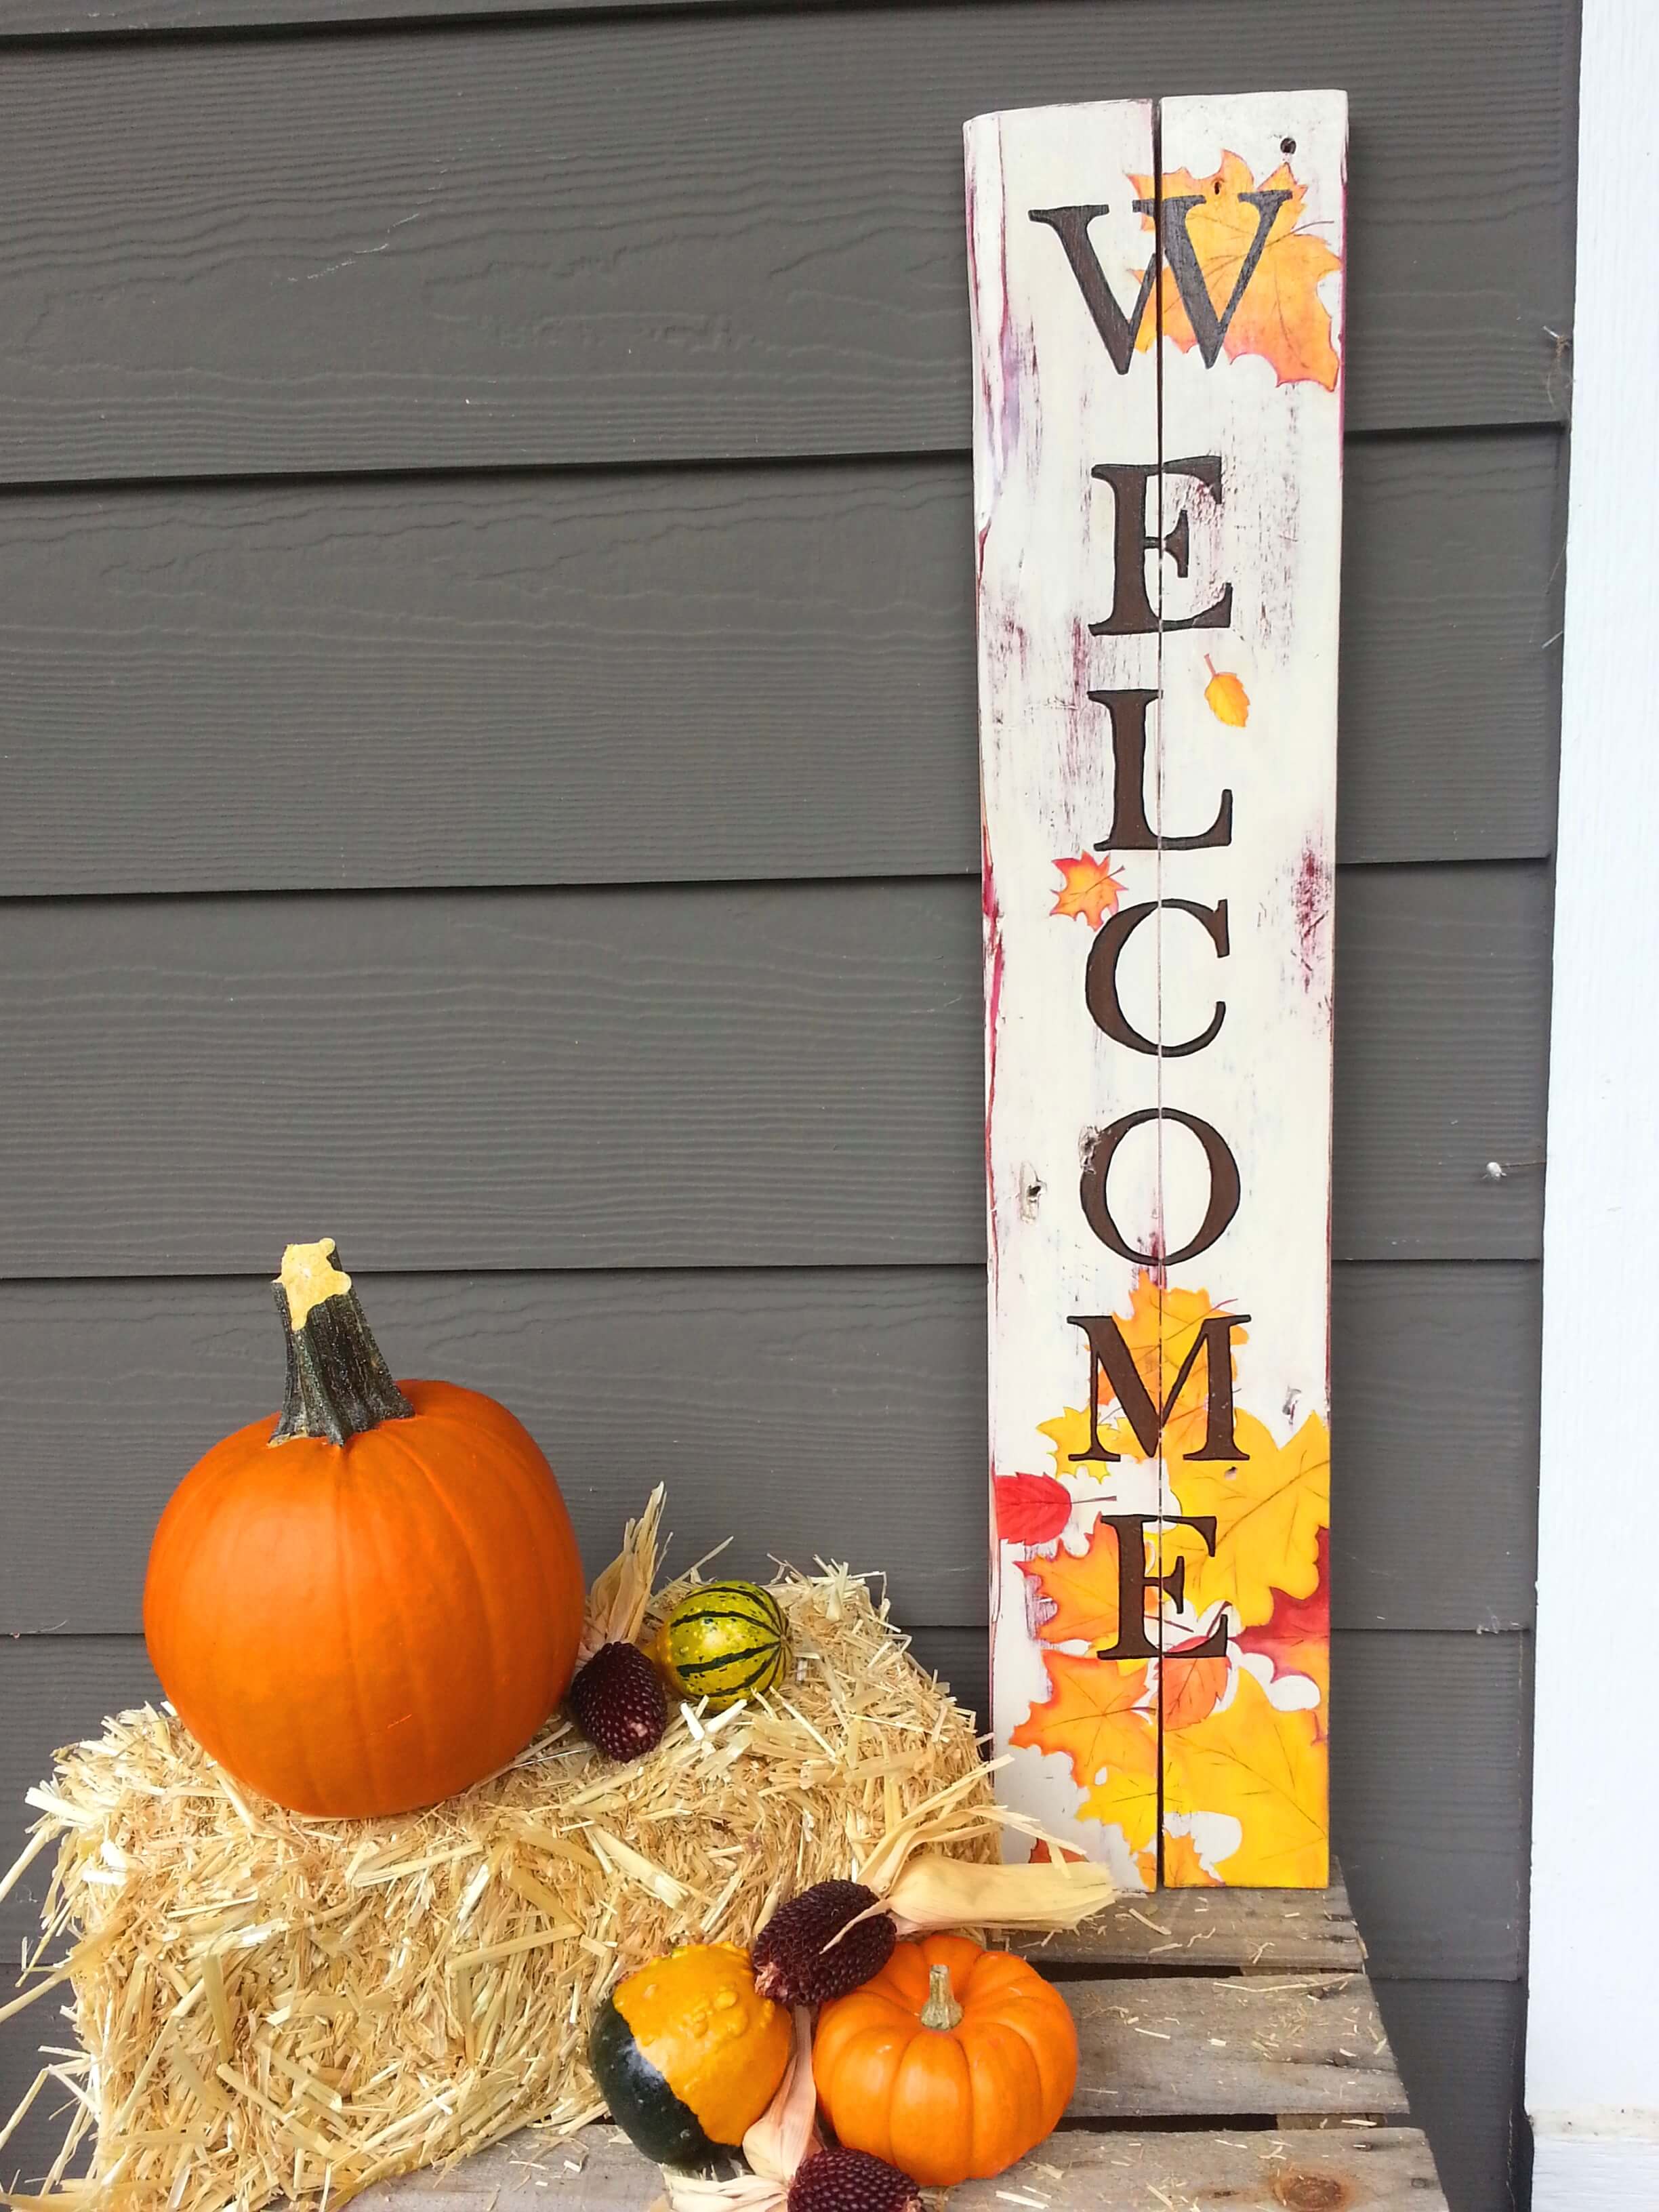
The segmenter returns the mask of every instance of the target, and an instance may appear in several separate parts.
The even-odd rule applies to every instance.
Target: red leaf
[[[1024,1473],[994,1479],[995,1505],[998,1531],[1002,1540],[1021,1545],[1037,1545],[1054,1540],[1064,1532],[1072,1514],[1072,1499],[1064,1486],[1049,1476]]]

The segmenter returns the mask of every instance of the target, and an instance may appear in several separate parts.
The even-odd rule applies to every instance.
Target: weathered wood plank
[[[10,763],[0,836],[0,894],[969,873],[978,866],[969,473],[963,459],[924,461],[299,486],[148,488],[0,496],[0,744]],[[1522,432],[1352,444],[1346,465],[1339,857],[1348,862],[1543,856],[1552,841],[1554,727],[1558,434]]]
[[[1031,2157],[992,2181],[968,2183],[949,2193],[955,2212],[1000,2212],[1006,2193],[1042,2201],[1050,2212],[1152,2212],[1161,2201],[1201,2212],[1272,2212],[1352,2203],[1370,2212],[1444,2212],[1426,2142],[1415,2130],[1402,2128],[1293,2134],[1249,2130],[1136,2134],[1068,2128],[1057,2132]],[[450,2171],[413,2176],[369,2189],[357,2201],[369,2212],[411,2204],[438,2212],[541,2203],[551,2195],[570,2212],[640,2212],[661,2188],[659,2172],[600,2123],[565,2145],[548,2145],[523,2134]],[[1328,2193],[1339,2186],[1353,2193],[1342,2198]]]
[[[1525,1637],[1338,1632],[1333,1638],[1332,1835],[1374,1974],[1400,1978],[1445,1976],[1504,1981],[1521,1974],[1525,1932],[1528,1645]],[[984,1717],[988,1668],[983,1630],[950,1628],[918,1631],[915,1654],[951,1686],[957,1697]]]
[[[0,398],[9,433],[0,465],[8,481],[962,448],[969,419],[957,136],[963,118],[989,106],[1068,100],[1118,84],[1300,82],[1316,34],[1324,79],[1349,88],[1355,118],[1352,423],[1361,428],[1559,419],[1565,404],[1554,337],[1570,317],[1573,17],[1561,0],[1412,0],[1332,11],[1307,0],[1193,0],[1175,15],[1158,0],[1115,0],[1108,58],[1092,0],[1045,5],[547,19],[385,35],[20,46],[0,82],[0,184],[9,216],[0,256]]]
[[[959,882],[723,889],[9,903],[1,908],[0,1275],[264,1271],[288,1233],[321,1222],[360,1268],[931,1262],[978,1260],[983,1250],[977,887]],[[1538,1248],[1546,1015],[1550,891],[1540,867],[1353,872],[1340,886],[1335,1237],[1339,1256],[1531,1256]],[[1516,1171],[1485,1181],[1492,1158]]]
[[[1247,1968],[1273,1974],[1362,1971],[1366,1955],[1339,1871],[1327,1891],[1297,1893],[1243,1888],[1170,1890],[1109,1908],[1078,1929],[1048,1936],[1019,1938],[1014,1943],[1047,1972],[1138,1964],[1158,1974]]]
[[[1328,1883],[1330,1159],[1347,101],[1328,90],[1078,103],[981,114],[964,131],[975,380],[975,486],[984,869],[990,1457],[996,1498],[990,1603],[994,1735],[1007,1801],[1139,1887],[1171,1884]],[[1299,1711],[1279,1713],[1255,1675],[1212,1655],[1273,1612],[1274,1590],[1296,1595],[1298,1625]],[[1030,1559],[1003,1504],[1060,1424],[1066,1431],[1048,1490],[1066,1547],[1054,1565]],[[1305,226],[1307,343],[1285,356],[1285,295],[1261,274]],[[1258,1516],[1246,1565],[1228,1526],[1295,1468],[1298,1515],[1264,1546]],[[1202,270],[1208,224],[1253,238],[1219,325]],[[1149,1518],[1183,1554],[1151,1596],[1155,1631],[1141,1633],[1142,1538]],[[1138,351],[1113,280],[1122,269],[1158,300],[1164,343]],[[1066,1601],[1081,1573],[1112,1591],[1110,1635]],[[1113,1750],[1079,1750],[1076,1716],[1112,1704]],[[1133,1332],[1173,1373],[1142,1385]],[[1271,1737],[1280,1784],[1269,1796],[1256,1770]],[[1099,1409],[1115,1387],[1121,1412],[1107,1434]],[[1164,1394],[1188,1408],[1166,1435]]]
[[[982,1619],[983,1533],[975,1516],[946,1510],[969,1469],[984,1466],[984,1276],[968,1267],[374,1278],[368,1284],[375,1325],[399,1372],[451,1375],[495,1395],[523,1415],[556,1462],[592,1570],[611,1554],[623,1508],[617,1468],[618,1408],[652,1406],[679,1557],[690,1559],[734,1533],[733,1569],[762,1572],[770,1553],[803,1560],[843,1553],[885,1571],[897,1618],[939,1624]],[[1524,1626],[1530,1620],[1536,1430],[1537,1270],[1528,1264],[1352,1263],[1338,1267],[1333,1291],[1337,1451],[1334,1463],[1334,1620],[1339,1627],[1465,1628]],[[0,1472],[0,1632],[135,1632],[147,1543],[170,1488],[210,1441],[275,1404],[276,1338],[264,1279],[211,1278],[0,1284],[0,1428],[11,1444]],[[787,1407],[788,1480],[776,1480]]]

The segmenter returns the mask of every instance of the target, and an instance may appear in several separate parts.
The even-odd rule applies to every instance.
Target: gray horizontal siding
[[[0,1275],[253,1272],[270,1266],[273,1235],[334,1233],[361,1269],[977,1261],[983,1253],[978,886],[955,881],[661,890],[10,902],[0,919]],[[1549,915],[1546,872],[1524,865],[1351,871],[1339,890],[1334,1238],[1339,1257],[1533,1257],[1539,1248]],[[1139,1088],[1098,1102],[1101,1118],[1143,1100]],[[1486,1181],[1491,1158],[1516,1171]]]
[[[1378,1978],[1377,1992],[1386,2030],[1400,2063],[1414,2122],[1429,2135],[1452,2212],[1513,2212],[1524,2203],[1525,2127],[1519,2120],[1525,2035],[1525,1990],[1517,1982],[1396,1981]]]
[[[9,761],[0,832],[0,893],[741,879],[973,872],[979,863],[969,483],[967,459],[544,477],[0,495],[0,751]],[[1347,862],[1541,857],[1551,846],[1559,623],[1559,434],[1544,431],[1355,444],[1347,459],[1339,854]]]
[[[1522,1747],[1528,1638],[1512,1634],[1491,1637],[1339,1632],[1334,1640],[1333,1797],[1334,1837],[1374,1970],[1382,1975],[1496,1980],[1514,1978],[1521,1971],[1525,1860]],[[21,1794],[47,1771],[55,1747],[98,1729],[104,1714],[158,1694],[140,1638],[52,1636],[0,1642],[0,1699],[11,1720],[0,1743],[0,1850],[15,1850],[28,1824]],[[982,1629],[922,1629],[914,1637],[917,1657],[949,1680],[958,1695],[983,1715],[987,1654]],[[11,1957],[36,1908],[46,1875],[38,1866],[0,1908],[0,1949]]]
[[[1045,0],[1039,5],[545,19],[401,34],[20,46],[0,76],[1,474],[9,481],[962,448],[969,416],[960,127],[982,107],[1148,91],[1300,84],[1310,64],[1352,96],[1349,421],[1355,428],[1552,420],[1564,409],[1554,338],[1570,313],[1571,27],[1561,0],[1407,0],[1333,10],[1305,0],[1183,0],[1175,31],[1166,0]]]
[[[466,1381],[514,1407],[553,1456],[592,1574],[613,1552],[627,1496],[619,1493],[619,1439],[634,1486],[668,1480],[676,1559],[684,1564],[732,1536],[735,1571],[764,1573],[769,1557],[844,1556],[885,1571],[897,1620],[942,1626],[985,1619],[985,1296],[981,1269],[953,1268],[359,1279],[396,1371]],[[1535,1266],[1342,1265],[1334,1282],[1334,1610],[1339,1627],[1474,1630],[1530,1623],[1537,1433]],[[282,1371],[277,1328],[264,1281],[210,1279],[0,1285],[0,1421],[13,1471],[4,1487],[8,1539],[0,1556],[0,1635],[52,1629],[98,1633],[136,1630],[149,1537],[173,1485],[212,1440],[276,1404]]]

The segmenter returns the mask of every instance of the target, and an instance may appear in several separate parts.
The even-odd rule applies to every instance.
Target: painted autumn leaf
[[[1239,1668],[1232,1704],[1193,1727],[1165,1735],[1164,1784],[1166,1813],[1185,1815],[1207,1810],[1227,1812],[1242,1824],[1243,1837],[1236,1849],[1215,1862],[1224,1882],[1243,1886],[1323,1887],[1328,1877],[1327,1765],[1312,1712],[1274,1708],[1257,1678],[1247,1668]]]
[[[1206,1869],[1189,1835],[1183,1833],[1165,1833],[1163,1850],[1163,1879],[1167,1887],[1222,1887],[1219,1878]]]
[[[1204,1289],[1188,1290],[1158,1285],[1150,1271],[1141,1270],[1132,1283],[1129,1313],[1114,1316],[1146,1392],[1155,1406],[1164,1403],[1205,1322],[1223,1311]],[[1208,1422],[1207,1352],[1194,1363],[1173,1407],[1164,1429],[1164,1454],[1172,1460],[1200,1443]],[[1230,1342],[1234,1347],[1249,1341],[1247,1330],[1231,1331]],[[1086,1428],[1076,1449],[1086,1446]],[[1231,1365],[1236,1382],[1237,1365],[1236,1352]],[[1132,1455],[1142,1456],[1137,1443]]]
[[[1053,1616],[1040,1624],[1036,1633],[1046,1643],[1085,1642],[1096,1648],[1116,1642],[1120,1616],[1117,1534],[1103,1520],[1096,1522],[1084,1553],[1076,1556],[1062,1547],[1053,1559],[1039,1557],[1019,1562],[1034,1590],[1056,1607]]]
[[[1328,1528],[1321,1528],[1317,1540],[1317,1577],[1314,1591],[1305,1597],[1292,1597],[1280,1591],[1267,1623],[1248,1629],[1238,1640],[1242,1650],[1268,1658],[1277,1674],[1300,1675],[1312,1680],[1319,1692],[1319,1704],[1315,1716],[1322,1740],[1327,1734],[1330,1681]]]
[[[1187,213],[1187,232],[1216,313],[1224,313],[1256,239],[1260,210],[1240,197],[1255,191],[1287,191],[1291,196],[1278,210],[1257,264],[1222,341],[1226,356],[1256,355],[1273,364],[1279,385],[1310,380],[1334,391],[1339,372],[1329,313],[1317,296],[1318,283],[1342,267],[1340,258],[1322,239],[1299,227],[1308,187],[1297,183],[1287,164],[1283,164],[1258,188],[1248,164],[1231,151],[1224,151],[1220,168],[1210,177],[1195,178],[1187,169],[1164,173],[1160,187],[1164,198],[1197,196],[1202,202]],[[1183,351],[1190,351],[1198,342],[1174,275],[1166,261],[1159,281],[1161,332]],[[1159,324],[1149,313],[1137,334],[1137,349],[1148,350],[1156,341]],[[1154,179],[1136,176],[1133,180],[1139,197],[1153,197]],[[1156,221],[1150,213],[1143,221],[1150,231]]]
[[[1171,1457],[1168,1477],[1183,1516],[1214,1516],[1217,1536],[1212,1557],[1188,1531],[1171,1532],[1165,1541],[1178,1542],[1187,1563],[1186,1601],[1199,1613],[1224,1601],[1231,1604],[1246,1626],[1267,1623],[1281,1591],[1295,1597],[1311,1597],[1319,1580],[1318,1536],[1329,1520],[1329,1432],[1319,1415],[1310,1415],[1289,1442],[1280,1446],[1263,1423],[1239,1409],[1235,1415],[1235,1437],[1243,1458],[1211,1462]]]
[[[1125,1762],[1111,1768],[1100,1783],[1086,1791],[1076,1817],[1121,1830],[1131,1855],[1150,1853],[1155,1845],[1158,1814],[1158,1795],[1155,1740],[1149,1728],[1144,1739],[1151,1754],[1144,1770]],[[1148,1875],[1148,1887],[1156,1887],[1155,1872]]]
[[[1250,705],[1249,697],[1240,678],[1231,671],[1217,671],[1211,658],[1206,655],[1206,665],[1210,671],[1210,678],[1204,693],[1206,702],[1217,719],[1229,726],[1243,727],[1248,724]]]
[[[1054,1449],[1057,1468],[1076,1476],[1104,1481],[1113,1472],[1109,1462],[1080,1458],[1090,1444],[1090,1420],[1085,1409],[1069,1407],[1056,1419],[1039,1425],[1039,1433],[1048,1437]],[[1146,1456],[1126,1420],[1121,1417],[1101,1419],[1098,1435],[1107,1449],[1126,1460],[1145,1463]]]
[[[1064,880],[1051,911],[1053,915],[1085,919],[1091,928],[1098,929],[1106,914],[1116,911],[1121,892],[1121,881],[1105,860],[1089,854],[1054,861]]]
[[[1039,1545],[1054,1540],[1064,1533],[1072,1515],[1072,1500],[1068,1491],[1051,1476],[1017,1472],[1014,1475],[994,1477],[994,1483],[997,1528],[1000,1540],[1020,1545]]]
[[[1216,1655],[1187,1659],[1170,1654],[1161,1663],[1160,1694],[1163,1721],[1166,1729],[1188,1729],[1208,1718],[1226,1692],[1231,1670],[1227,1658]]]
[[[1055,1863],[1055,1854],[1046,1839],[1039,1838],[1032,1845],[1028,1856],[1028,1863],[1039,1864]],[[1059,1863],[1086,1863],[1086,1854],[1061,1845],[1059,1848]]]
[[[1054,1692],[1050,1700],[1033,1705],[1009,1740],[1015,1745],[1068,1758],[1075,1781],[1084,1788],[1092,1787],[1102,1771],[1120,1765],[1151,1774],[1157,1769],[1154,1714],[1141,1708],[1149,1693],[1147,1662],[1103,1663],[1096,1659],[1045,1650],[1042,1658]]]

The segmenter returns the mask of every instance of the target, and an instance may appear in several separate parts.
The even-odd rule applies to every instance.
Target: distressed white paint
[[[985,116],[966,134],[976,364],[975,475],[988,921],[988,1161],[991,1272],[991,1446],[993,1474],[1057,1471],[1039,1425],[1088,1401],[1088,1350],[1067,1316],[1127,1310],[1136,1269],[1092,1235],[1079,1200],[1080,1160],[1093,1133],[1124,1114],[1158,1105],[1200,1115],[1224,1136],[1240,1165],[1239,1213],[1212,1249],[1170,1271],[1170,1280],[1252,1316],[1239,1360],[1238,1401],[1284,1440],[1310,1415],[1328,1413],[1328,1174],[1336,642],[1340,515],[1340,393],[1279,380],[1267,360],[1149,349],[1121,375],[1112,366],[1052,229],[1029,220],[1032,208],[1103,204],[1090,241],[1126,311],[1153,245],[1127,179],[1153,173],[1152,106],[1121,103]],[[1227,1011],[1215,1042],[1188,1058],[1141,1056],[1102,1035],[1084,1003],[1088,925],[1053,915],[1059,857],[1086,854],[1107,835],[1115,805],[1109,722],[1087,691],[1123,686],[1164,691],[1149,718],[1148,815],[1167,836],[1208,828],[1224,786],[1234,793],[1233,842],[1212,851],[1114,853],[1124,905],[1177,898],[1229,907],[1230,957],[1223,963],[1197,921],[1164,907],[1130,939],[1119,970],[1125,1012],[1144,1032],[1176,1043],[1204,1029],[1219,997]],[[1294,141],[1294,175],[1310,190],[1301,222],[1342,252],[1346,102],[1336,93],[1167,100],[1161,105],[1164,166],[1206,176],[1231,151],[1265,184]],[[1167,624],[1234,587],[1231,627],[1111,638],[1088,635],[1112,604],[1114,500],[1093,465],[1158,459],[1219,453],[1223,501],[1174,473],[1153,483],[1147,527],[1167,531],[1184,507],[1193,536],[1189,574],[1149,553],[1146,580]],[[1165,1121],[1126,1139],[1109,1182],[1115,1217],[1133,1243],[1177,1249],[1196,1231],[1208,1191],[1201,1151],[1188,1132]],[[1048,1689],[1013,1547],[994,1544],[994,1717],[999,1749]],[[1113,1831],[1074,1820],[1082,1794],[1061,1758],[1019,1748],[1003,1778],[1004,1793],[1135,1885],[1142,1877]],[[1125,1460],[1105,1474],[1059,1468],[1076,1503],[1066,1545],[1077,1551],[1100,1511],[1158,1510],[1158,1468]],[[1206,705],[1206,651],[1249,692],[1249,726],[1229,728]],[[1322,290],[1341,349],[1340,281]],[[1277,1703],[1306,1702],[1306,1681],[1270,1689]],[[1168,1613],[1166,1632],[1200,1622]]]
[[[1535,2136],[1534,2212],[1596,2212],[1659,2204],[1659,1899],[1650,1845],[1659,1825],[1652,1609],[1645,1578],[1659,1549],[1659,1487],[1645,1427],[1644,1327],[1659,1250],[1659,1027],[1643,984],[1659,970],[1659,915],[1651,885],[1659,837],[1659,438],[1650,385],[1659,350],[1659,267],[1648,234],[1612,212],[1659,160],[1659,15],[1649,0],[1586,0],[1583,27],[1576,331],[1545,1242],[1543,1401],[1527,2102]]]

